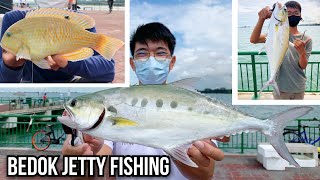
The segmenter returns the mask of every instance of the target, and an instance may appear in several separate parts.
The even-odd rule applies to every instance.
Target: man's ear
[[[170,72],[173,68],[175,64],[176,60],[176,56],[173,56],[170,62],[169,66],[169,70]]]
[[[134,58],[130,57],[130,64],[133,71],[137,70],[136,69],[135,65],[133,61],[133,59]]]

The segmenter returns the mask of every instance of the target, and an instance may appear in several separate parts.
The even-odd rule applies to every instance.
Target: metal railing
[[[8,110],[14,110],[28,108],[35,108],[51,106],[60,105],[68,101],[70,99],[67,97],[62,97],[64,98],[58,97],[51,97],[47,99],[45,103],[44,103],[42,98],[34,98],[28,97],[24,98],[20,97],[12,98],[14,97],[0,97],[0,104],[7,104],[9,108]]]
[[[0,147],[10,147],[15,146],[13,147],[21,146],[26,147],[26,146],[34,148],[32,146],[32,137],[35,132],[39,130],[45,129],[45,130],[49,131],[51,130],[45,126],[49,125],[53,125],[53,128],[56,138],[63,134],[64,133],[61,122],[36,122],[32,123],[28,132],[27,131],[27,130],[29,126],[29,122],[8,122],[0,121]],[[60,145],[64,144],[62,143],[64,142],[60,141]]]
[[[54,124],[55,134],[60,135],[63,131],[62,127],[60,122],[34,122],[31,126],[29,132],[25,132],[29,125],[29,122],[8,122],[0,121],[0,147],[7,146],[18,146],[16,145],[25,146],[31,146],[31,139],[34,132],[41,129],[45,128],[46,125],[50,124]],[[226,143],[218,142],[219,148],[220,148],[226,151],[232,151],[238,153],[244,153],[249,150],[256,150],[259,142],[267,142],[266,137],[260,132],[255,132],[253,133],[243,133],[234,135],[230,137],[230,142]],[[320,122],[312,119],[299,119],[294,122],[296,122],[296,126],[288,126],[291,128],[295,127],[296,128],[300,128],[301,125],[307,125],[309,126],[306,130],[308,137],[312,139],[317,139],[320,135],[319,126],[314,122]],[[43,116],[34,116],[35,119],[42,117]],[[320,142],[314,144],[319,147],[320,146]],[[52,116],[53,119],[58,116]],[[60,142],[61,145],[64,142]],[[285,141],[288,142],[287,138]]]
[[[244,133],[233,135],[231,136],[230,141],[231,142],[226,143],[218,142],[219,149],[220,148],[228,151],[233,150],[232,152],[237,152],[244,153],[246,149],[247,150],[256,150],[259,143],[262,142],[268,142],[267,139],[263,133],[259,132],[255,132],[251,133]],[[315,124],[320,121],[313,119],[298,119],[295,121],[297,125],[293,126],[286,126],[289,128],[295,128],[299,129],[299,132],[303,132],[302,131],[301,125],[308,125],[310,126],[306,128],[306,132],[308,137],[314,140],[320,137],[319,124]],[[318,141],[315,145],[315,146],[320,147],[320,142]],[[286,143],[287,141],[288,143],[288,139],[284,139]]]
[[[269,75],[268,62],[266,57],[261,58],[261,62],[256,60],[256,56],[264,56],[267,54],[264,52],[259,53],[257,52],[238,52],[239,59],[238,62],[238,92],[254,92],[254,99],[258,98],[258,93],[260,89],[263,85],[265,83],[269,80]],[[306,69],[304,70],[307,77],[306,88],[306,92],[320,92],[320,86],[319,81],[320,71],[319,73],[320,62],[313,61],[309,61]],[[311,55],[320,55],[320,51],[312,51]],[[273,91],[272,87],[269,87],[263,91],[266,92],[271,92]],[[243,56],[250,56],[250,60],[241,58]]]

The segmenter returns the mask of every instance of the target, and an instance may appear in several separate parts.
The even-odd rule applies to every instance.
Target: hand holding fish
[[[177,166],[182,174],[189,179],[211,179],[214,173],[214,161],[221,161],[224,157],[224,153],[213,143],[208,139],[209,140],[202,141],[198,141],[194,142],[192,146],[188,149],[187,153],[190,158],[194,162],[199,166],[196,168],[191,167],[184,164],[178,160],[174,161]]]
[[[23,66],[26,60],[24,59],[19,59],[17,62],[16,57],[16,56],[9,52],[3,49],[2,52],[2,57],[4,64],[10,68],[11,68],[15,69]]]
[[[62,56],[58,54],[57,55],[47,56],[49,57],[45,58],[48,62],[49,65],[52,70],[56,71],[60,68],[63,68],[67,66],[68,64],[68,60],[66,59]]]
[[[82,144],[78,146],[73,146],[69,143],[71,139],[71,135],[69,135],[64,143],[62,150],[62,154],[65,155],[96,155],[97,153],[101,148],[103,144],[103,140],[95,138],[92,137],[86,134],[83,134],[83,139],[85,143]]]
[[[272,11],[270,11],[270,7],[268,6],[266,6],[266,7],[260,10],[258,14],[259,18],[260,19],[265,20],[270,18],[272,14]]]

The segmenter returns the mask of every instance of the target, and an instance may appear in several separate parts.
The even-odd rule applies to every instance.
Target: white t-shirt
[[[113,155],[160,155],[168,155],[162,150],[140,145],[138,144],[134,144],[119,142],[114,142],[105,140],[104,143],[110,147],[113,151],[112,152]],[[163,179],[182,180],[186,179],[180,172],[173,161],[171,160],[170,164],[171,166],[170,172],[169,176],[165,177],[153,177],[155,178],[147,177],[132,177],[134,178],[126,177],[117,177],[117,179]]]

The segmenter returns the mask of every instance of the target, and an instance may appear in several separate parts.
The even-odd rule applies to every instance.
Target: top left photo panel
[[[125,0],[107,0],[103,1],[89,0],[1,0],[0,5],[1,44],[0,51],[0,80],[1,86],[13,83],[25,84],[32,83],[47,83],[49,84],[64,83],[96,83],[103,86],[121,85],[126,83],[125,68]]]

